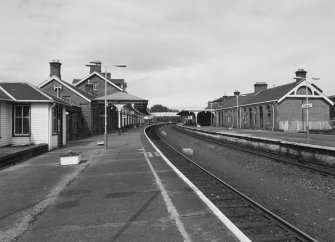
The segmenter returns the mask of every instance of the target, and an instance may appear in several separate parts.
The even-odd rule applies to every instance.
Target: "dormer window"
[[[93,90],[96,90],[94,91],[98,90],[98,83],[97,82],[93,82]]]
[[[56,96],[59,97],[60,97],[60,93],[62,89],[62,85],[54,85],[54,89],[56,92]]]

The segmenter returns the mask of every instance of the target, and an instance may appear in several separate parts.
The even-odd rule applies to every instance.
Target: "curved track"
[[[158,134],[157,129],[161,126],[149,126],[146,130],[147,135],[151,140],[179,171],[180,171],[227,217],[248,237],[253,241],[317,241],[269,211],[212,174],[207,171],[175,149],[170,145]]]

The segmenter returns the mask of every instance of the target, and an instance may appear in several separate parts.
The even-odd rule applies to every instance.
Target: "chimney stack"
[[[105,75],[107,79],[110,80],[111,80],[111,73],[109,72],[105,73],[102,73],[102,76],[105,77]]]
[[[50,63],[49,61],[50,65],[50,77],[54,76],[54,75],[58,77],[60,80],[61,78],[61,62],[60,64],[59,60],[52,60]]]
[[[265,82],[256,82],[254,85],[254,93],[257,93],[263,90],[266,90],[267,89],[267,85],[269,85]]]
[[[101,62],[98,60],[94,61],[89,62],[89,64],[85,65],[90,67],[90,74],[94,72],[100,73],[101,75]]]
[[[299,69],[294,73],[296,74],[296,78],[295,78],[297,82],[301,81],[301,79],[306,79],[306,77],[307,71],[306,71],[303,69]]]

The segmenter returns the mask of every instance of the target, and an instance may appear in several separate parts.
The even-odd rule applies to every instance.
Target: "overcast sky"
[[[132,94],[149,100],[149,107],[155,104],[160,104],[176,109],[205,107],[207,101],[225,95],[232,95],[235,90],[245,93],[252,92],[254,82],[267,82],[269,88],[291,82],[297,68],[304,68],[309,78],[320,77],[316,84],[328,95],[335,95],[335,83],[334,79],[335,65],[335,0],[313,0],[244,0],[209,0],[118,0],[64,0],[60,1],[44,0],[0,0],[0,81],[24,81],[37,85],[49,77],[49,60],[59,59],[62,64],[62,79],[69,82],[76,78],[83,78],[89,74],[89,68],[84,66],[90,61],[99,60],[104,64],[126,63],[127,69],[108,68],[114,78],[124,78],[128,84],[128,92]]]

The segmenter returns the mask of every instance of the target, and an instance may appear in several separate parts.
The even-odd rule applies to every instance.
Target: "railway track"
[[[278,162],[291,165],[314,172],[327,176],[335,176],[335,165],[330,165],[308,161],[274,153],[261,150],[258,150],[243,146],[233,144],[226,141],[216,139],[211,137],[207,137],[188,132],[182,129],[174,127],[176,131],[180,132],[187,135],[194,137],[201,140],[231,148],[240,151],[249,153],[263,157],[269,158]]]
[[[311,237],[296,228],[238,191],[203,168],[181,153],[170,145],[158,134],[157,129],[160,126],[151,126],[146,129],[147,135],[160,151],[169,159],[171,163],[191,181],[202,193],[252,241],[266,242],[267,241],[316,241]]]

